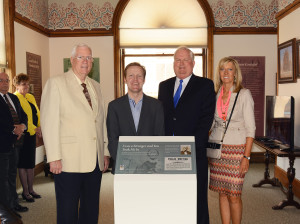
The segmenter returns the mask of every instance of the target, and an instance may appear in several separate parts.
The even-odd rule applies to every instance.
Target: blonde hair
[[[237,92],[241,89],[244,88],[242,84],[242,75],[240,67],[237,61],[234,59],[230,57],[223,57],[219,62],[214,78],[214,82],[215,92],[217,93],[221,87],[223,83],[220,77],[220,69],[226,64],[230,62],[234,65],[235,69],[235,75],[234,82],[235,88],[233,92]]]

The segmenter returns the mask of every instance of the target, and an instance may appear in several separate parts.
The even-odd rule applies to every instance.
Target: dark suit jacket
[[[176,77],[171,78],[160,83],[159,90],[158,99],[163,102],[165,117],[165,133],[168,137],[172,135],[179,136],[195,136],[195,141],[197,152],[197,157],[202,157],[206,158],[206,154],[204,149],[206,145],[208,137],[208,132],[212,124],[215,106],[215,94],[212,80],[192,75],[186,87],[179,100],[176,108],[174,108],[173,99],[174,88]]]
[[[1,94],[0,97],[0,153],[6,153],[10,151],[14,142],[16,141],[17,136],[12,133],[14,129],[14,124],[13,119],[8,106]],[[13,102],[19,117],[20,123],[22,123],[26,125],[27,128],[27,116],[26,114],[23,110],[21,106],[18,98],[14,94],[8,93],[8,94]]]
[[[176,108],[174,108],[173,99],[174,88],[176,77],[171,78],[160,83],[159,90],[158,99],[163,102],[165,117],[165,133],[168,137],[172,135],[179,136],[195,136],[197,172],[197,223],[209,223],[208,207],[207,202],[208,165],[206,154],[206,146],[208,138],[208,133],[213,121],[215,106],[215,95],[213,83],[211,80],[196,76],[193,74],[190,79],[179,100]]]
[[[119,136],[164,136],[164,119],[163,108],[162,103],[155,99],[144,94],[143,99],[142,106],[138,128],[138,130],[136,131],[132,114],[129,102],[128,95],[126,95],[115,100],[109,103],[108,107],[107,120],[108,144],[108,148],[113,159],[116,160],[117,149],[118,145]]]

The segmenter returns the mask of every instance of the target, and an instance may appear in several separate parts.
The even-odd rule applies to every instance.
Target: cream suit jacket
[[[87,78],[92,85],[97,98],[98,106],[95,111],[93,111],[83,93],[83,89],[79,84],[71,68],[69,72],[56,76],[50,78],[47,82],[42,93],[41,106],[41,125],[46,153],[48,162],[62,160],[62,171],[67,172],[80,172],[78,173],[90,172],[95,169],[97,156],[98,154],[98,159],[100,170],[104,169],[104,155],[109,156],[107,145],[107,136],[104,105],[100,88],[100,84],[88,77]]]
[[[231,120],[224,138],[223,144],[232,144],[234,145],[245,144],[246,140],[246,137],[250,137],[255,138],[255,129],[256,131],[254,112],[254,102],[250,92],[248,89],[241,89],[232,115]],[[224,132],[223,121],[219,116],[217,110],[216,106],[214,117],[214,121],[212,127],[210,136],[208,141],[220,141],[222,138]],[[231,93],[231,94],[227,116],[227,124],[237,93]],[[220,90],[216,97],[216,102],[220,94]],[[232,92],[234,87],[233,86],[231,90]]]

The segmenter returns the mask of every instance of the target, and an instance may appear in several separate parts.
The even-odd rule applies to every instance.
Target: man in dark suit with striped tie
[[[165,132],[166,136],[170,135],[179,136],[195,136],[197,172],[197,224],[209,224],[209,219],[207,197],[208,173],[208,163],[206,155],[206,146],[208,139],[208,132],[212,124],[215,108],[215,95],[213,82],[208,79],[194,75],[193,70],[195,64],[193,52],[186,47],[180,47],[175,51],[174,58],[174,62],[173,66],[176,77],[171,78],[160,83],[159,90],[158,99],[163,102],[165,115]]]
[[[22,217],[16,212],[25,212],[29,208],[21,206],[18,202],[18,196],[16,192],[16,180],[17,170],[18,156],[18,152],[21,142],[21,138],[23,133],[27,128],[27,115],[23,110],[18,99],[14,94],[8,93],[9,87],[9,77],[6,73],[2,72],[0,74],[0,203],[4,205],[12,210],[20,217]]]

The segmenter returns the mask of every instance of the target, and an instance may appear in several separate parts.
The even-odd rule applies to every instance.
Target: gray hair
[[[194,54],[188,47],[184,46],[179,46],[174,53],[174,58],[175,56],[175,55],[179,50],[183,50],[188,51],[193,62],[194,60]]]
[[[83,43],[78,43],[80,44],[75,45],[72,50],[71,53],[71,57],[75,57],[77,52],[77,49],[80,47],[85,47],[89,49],[92,55],[92,50],[91,49],[88,45]]]

